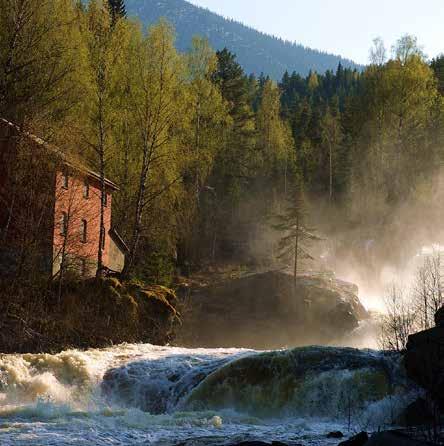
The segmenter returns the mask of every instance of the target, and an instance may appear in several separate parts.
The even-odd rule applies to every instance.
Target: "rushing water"
[[[326,433],[335,429],[346,432],[383,427],[395,419],[403,408],[415,397],[415,391],[403,376],[399,356],[341,348],[311,347],[286,351],[262,352],[234,349],[188,349],[147,345],[123,345],[112,348],[82,352],[74,350],[56,354],[0,355],[0,445],[173,445],[183,443],[197,445],[224,445],[247,440],[280,441],[290,444],[315,445],[337,444],[337,440],[326,440]]]

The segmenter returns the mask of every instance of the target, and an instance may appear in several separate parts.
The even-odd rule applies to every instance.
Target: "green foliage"
[[[392,59],[388,60],[384,44],[377,40],[371,52],[371,63],[362,73],[339,63],[336,71],[307,71],[305,75],[286,72],[278,85],[270,79],[274,73],[247,76],[235,54],[226,48],[215,52],[207,40],[197,37],[187,44],[187,53],[177,52],[174,27],[164,19],[145,30],[140,24],[126,17],[124,1],[92,0],[86,4],[69,0],[0,0],[0,114],[32,126],[35,134],[49,136],[65,150],[87,160],[95,171],[116,181],[121,189],[113,197],[113,224],[131,247],[124,275],[168,285],[179,266],[185,273],[209,263],[255,261],[252,247],[264,227],[265,215],[280,214],[278,231],[282,233],[282,251],[300,240],[295,256],[310,257],[304,243],[315,238],[307,227],[302,189],[307,202],[328,203],[329,209],[341,209],[344,219],[360,222],[369,219],[384,221],[393,206],[414,195],[425,194],[417,186],[417,178],[429,179],[442,160],[443,121],[442,56],[427,64],[414,37],[404,35],[394,48]],[[126,5],[129,12],[135,8],[135,1],[129,0]],[[13,39],[19,24],[20,37]]]
[[[65,118],[75,101],[76,95],[80,93],[79,86],[75,84],[79,73],[76,63],[79,57],[78,34],[74,24],[76,12],[72,0],[61,0],[57,2],[50,0],[1,0],[0,5],[0,115],[22,124],[38,119],[43,127],[49,118],[55,123]]]

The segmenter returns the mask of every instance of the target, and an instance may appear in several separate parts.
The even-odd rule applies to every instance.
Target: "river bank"
[[[104,347],[125,342],[148,342],[161,345],[168,343],[173,337],[175,328],[180,322],[177,297],[172,290],[159,286],[149,286],[139,282],[122,283],[116,278],[100,278],[83,281],[66,282],[61,290],[57,287],[57,283],[32,287],[24,284],[19,286],[6,282],[0,283],[1,296],[0,303],[0,353],[54,353],[73,348],[87,349],[97,347]]]
[[[328,273],[299,276],[296,289],[291,275],[281,271],[252,272],[235,275],[224,272],[196,274],[189,278],[179,277],[173,283],[174,290],[160,286],[148,285],[135,281],[121,282],[117,277],[67,281],[60,289],[57,283],[35,285],[0,283],[2,298],[0,302],[0,353],[54,353],[73,348],[85,349],[110,346],[124,342],[163,345],[170,343],[191,348],[242,347],[262,350],[311,345],[349,345],[359,347],[370,346],[361,334],[363,324],[370,322],[370,316],[359,300],[358,289],[355,285],[340,280]]]

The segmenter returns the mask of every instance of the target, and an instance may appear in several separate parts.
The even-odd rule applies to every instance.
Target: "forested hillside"
[[[127,0],[127,9],[130,16],[136,16],[146,25],[156,23],[161,17],[165,17],[175,28],[177,36],[177,48],[181,51],[186,51],[190,49],[192,39],[196,34],[206,38],[214,49],[221,50],[226,47],[237,56],[239,62],[247,74],[253,73],[257,75],[265,73],[275,80],[280,79],[285,71],[296,72],[302,75],[306,75],[311,71],[324,72],[329,69],[335,69],[340,61],[346,67],[359,68],[353,62],[334,55],[315,50],[262,33],[235,21],[224,18],[205,9],[193,5],[184,0]]]
[[[8,68],[0,73],[0,115],[85,160],[101,175],[113,179],[121,187],[113,201],[113,224],[123,236],[130,249],[123,276],[168,285],[176,273],[189,274],[205,266],[232,263],[257,266],[288,262],[295,254],[282,243],[300,235],[300,261],[310,258],[310,244],[316,241],[311,226],[334,240],[337,253],[346,245],[350,249],[367,239],[385,241],[384,257],[401,255],[398,249],[386,249],[403,237],[402,224],[416,235],[424,236],[431,228],[421,223],[421,231],[413,231],[418,225],[412,213],[398,214],[410,202],[419,215],[435,222],[440,208],[427,206],[431,199],[442,200],[436,179],[443,161],[444,109],[442,91],[442,59],[435,59],[431,65],[425,60],[414,38],[406,35],[399,40],[391,59],[386,60],[382,42],[376,42],[371,65],[363,73],[340,65],[322,74],[285,74],[279,84],[266,77],[249,76],[229,50],[214,51],[206,39],[195,37],[187,54],[179,53],[174,45],[174,28],[161,20],[146,33],[120,10],[111,9],[99,0],[91,1],[87,7],[71,0],[48,1],[43,8],[38,0],[20,3],[23,15],[11,14],[9,1],[1,2],[1,42],[15,42],[0,47],[2,66]],[[40,220],[33,221],[27,209],[11,208],[11,217],[24,225],[18,249],[22,254],[21,275],[33,272],[30,253],[37,243]],[[16,187],[32,188],[32,176],[23,180],[20,164],[12,166]],[[17,28],[17,17],[24,21]]]

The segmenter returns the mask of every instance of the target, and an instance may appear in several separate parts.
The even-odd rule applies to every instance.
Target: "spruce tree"
[[[286,261],[291,261],[293,264],[293,270],[294,290],[296,293],[297,285],[297,278],[301,262],[305,260],[314,260],[309,251],[310,242],[319,241],[322,239],[315,234],[312,229],[308,227],[308,210],[303,190],[301,184],[296,184],[295,190],[290,199],[286,211],[274,217],[275,223],[272,228],[282,234],[279,241],[279,259]]]
[[[125,18],[127,14],[124,0],[108,0],[108,3],[111,16],[112,20],[112,23],[116,23],[120,18]]]

